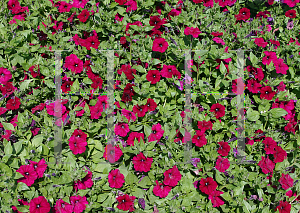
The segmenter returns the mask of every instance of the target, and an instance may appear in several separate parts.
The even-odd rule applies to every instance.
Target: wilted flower
[[[293,21],[290,21],[289,23],[288,21],[287,28],[289,30],[293,29],[294,26]]]

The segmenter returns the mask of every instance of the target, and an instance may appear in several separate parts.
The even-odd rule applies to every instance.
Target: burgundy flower
[[[132,162],[133,160],[134,168],[137,171],[143,172],[147,172],[150,171],[152,162],[153,162],[153,158],[146,158],[142,152],[141,152],[136,156],[134,156]]]
[[[29,162],[33,165],[34,169],[38,175],[38,178],[42,178],[46,169],[47,169],[47,164],[45,162],[44,158],[42,159],[38,162],[33,161],[29,160]]]
[[[137,198],[134,196],[130,196],[126,194],[122,196],[119,196],[116,198],[118,202],[117,208],[124,211],[128,211],[128,209],[130,213],[131,212],[135,210],[134,207],[134,200]]]
[[[72,153],[75,155],[84,153],[86,150],[87,142],[83,139],[75,137],[71,137],[69,140],[69,146],[71,151],[72,149]]]
[[[29,209],[30,213],[46,213],[50,212],[51,206],[50,208],[50,204],[49,204],[44,196],[40,196],[38,197],[37,197],[31,200],[29,204]]]
[[[225,172],[225,170],[226,170],[230,167],[230,163],[228,159],[227,158],[223,158],[220,156],[219,155],[216,163],[216,166],[215,166],[217,170],[221,172]]]
[[[219,207],[224,204],[224,202],[221,197],[220,195],[224,193],[223,192],[215,190],[210,194],[209,193],[209,197],[208,197],[211,201],[213,205],[213,207]]]
[[[99,119],[100,116],[102,116],[103,109],[102,105],[98,102],[94,105],[96,106],[89,106],[91,115],[91,119]]]
[[[275,165],[269,158],[269,157],[266,158],[262,156],[261,158],[263,159],[260,161],[259,160],[258,166],[260,166],[260,169],[261,167],[263,173],[266,174],[273,171],[273,170],[275,166]]]
[[[285,12],[285,16],[289,18],[295,18],[296,16],[296,11],[294,10],[289,10]]]
[[[111,170],[108,176],[109,187],[110,186],[112,188],[121,188],[125,182],[124,177],[124,175],[120,173],[119,169],[114,169],[116,170]]]
[[[276,207],[276,211],[279,210],[279,213],[290,213],[291,211],[291,204],[289,202],[285,201],[278,201],[280,202],[279,206]]]
[[[92,88],[97,89],[97,88],[102,89],[102,87],[103,81],[101,77],[96,77],[92,79],[93,83],[91,86]]]
[[[159,71],[157,70],[149,70],[146,76],[146,79],[150,82],[152,83],[150,84],[155,84],[160,81],[161,75]]]
[[[262,69],[261,65],[260,68],[256,68],[251,66],[250,64],[248,67],[247,65],[247,68],[248,72],[249,72],[254,75],[255,78],[259,81],[263,80],[264,76],[264,74],[262,70]]]
[[[164,185],[165,184],[159,183],[156,179],[156,185],[153,189],[153,194],[160,197],[160,198],[164,198],[167,197],[172,188],[172,187]]]
[[[163,20],[160,19],[159,16],[151,16],[149,22],[150,26],[154,26],[155,27],[151,30],[157,30],[165,23],[165,19]]]
[[[73,206],[70,204],[66,202],[61,199],[60,199],[56,201],[55,209],[55,213],[72,213],[73,211]]]
[[[202,178],[200,181],[199,190],[201,190],[201,192],[206,193],[204,194],[210,195],[215,191],[218,185],[217,182],[214,181],[213,178],[209,177],[205,178],[207,179]]]
[[[170,169],[164,172],[164,182],[162,182],[166,185],[173,187],[175,187],[181,179],[182,176],[178,169],[176,165],[174,166]]]
[[[134,146],[134,140],[137,139],[139,143],[141,139],[144,140],[144,133],[132,132],[129,134],[129,136],[127,140],[127,144],[131,146]]]
[[[279,178],[279,182],[284,190],[286,190],[292,187],[293,187],[294,180],[291,178],[289,174],[283,174],[282,172],[282,175],[280,179]]]
[[[260,98],[263,99],[272,100],[276,93],[276,92],[271,90],[273,89],[269,86],[268,86],[261,88],[261,89],[260,93],[261,92]]]
[[[116,0],[114,1],[120,5],[124,5],[127,1],[128,0]]]
[[[165,40],[167,39],[161,38],[155,38],[155,41],[154,39],[153,44],[152,51],[155,51],[163,53],[167,50],[168,46],[169,46],[167,41]]]
[[[225,107],[222,105],[218,103],[214,104],[213,104],[210,110],[211,113],[212,111],[215,115],[218,120],[219,118],[224,116],[225,114]]]
[[[241,8],[238,15],[235,15],[236,19],[239,20],[246,20],[250,18],[250,10],[247,8]]]
[[[59,6],[58,11],[61,13],[66,12],[70,12],[71,8],[73,7],[72,4],[68,3],[64,1],[59,1],[59,5],[57,6]]]
[[[92,47],[96,49],[98,49],[100,42],[101,41],[99,41],[97,36],[91,36],[85,40],[87,44],[86,46],[84,45],[82,46],[84,46],[88,49],[86,50],[90,50],[90,47]]]
[[[65,67],[72,71],[73,73],[78,74],[76,73],[81,73],[83,70],[83,61],[78,58],[75,54],[71,54],[71,55],[66,57]]]
[[[87,202],[85,195],[84,197],[82,197],[78,195],[79,196],[71,196],[70,198],[70,202],[73,207],[73,212],[77,213],[81,213],[82,212],[86,209],[86,205],[88,204],[88,200]]]
[[[22,182],[26,184],[27,186],[31,186],[38,177],[38,175],[35,170],[33,166],[33,164],[28,164],[30,165],[21,165],[19,169],[15,171],[18,172],[24,176],[24,177],[17,180],[17,182]]]
[[[222,142],[218,142],[218,143],[220,146],[218,150],[218,153],[223,156],[228,156],[229,153],[231,148],[230,147],[227,142],[221,141]]]

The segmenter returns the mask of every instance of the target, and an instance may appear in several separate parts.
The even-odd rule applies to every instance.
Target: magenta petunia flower
[[[262,160],[260,162],[259,160],[258,166],[260,166],[260,169],[261,167],[263,173],[266,174],[273,171],[273,170],[275,166],[276,165],[272,162],[273,161],[268,158],[270,157],[264,158],[266,157],[261,156]]]
[[[119,169],[114,169],[116,170],[111,170],[108,176],[109,187],[110,186],[112,188],[121,188],[125,182],[124,175],[120,173]]]
[[[87,3],[89,0],[73,0],[73,2],[72,6],[76,8],[84,8]]]
[[[256,81],[258,80],[252,79],[251,79],[246,82],[248,82],[247,85],[247,89],[251,92],[256,94],[261,90],[259,89],[263,86],[261,84]]]
[[[218,119],[224,116],[225,114],[225,107],[222,105],[218,103],[214,104],[211,106],[210,112],[213,112],[215,115],[217,119]]]
[[[88,171],[88,174],[81,180],[79,180],[75,181],[74,186],[76,193],[78,189],[82,189],[83,190],[89,188],[91,188],[93,185],[92,176],[92,172]]]
[[[9,110],[15,110],[20,108],[18,107],[22,104],[21,103],[19,98],[15,96],[16,97],[13,97],[9,100],[8,100],[6,104],[6,108]]]
[[[85,140],[78,137],[71,137],[69,140],[69,146],[71,151],[72,149],[72,153],[75,155],[84,153],[86,150],[87,142]]]
[[[223,158],[220,156],[218,156],[218,157],[215,168],[219,171],[222,172],[224,172],[230,167],[230,163],[228,159],[227,158]]]
[[[264,39],[260,37],[261,38],[255,38],[255,39],[254,43],[258,46],[261,47],[265,47],[269,44],[268,43],[264,41]]]
[[[273,152],[274,158],[274,163],[283,162],[285,158],[286,160],[287,156],[287,152],[280,147],[281,146],[276,146],[275,149],[274,154]]]
[[[134,146],[134,140],[137,139],[139,143],[141,139],[144,140],[144,133],[132,132],[129,134],[129,136],[127,140],[127,144],[131,146]]]
[[[207,144],[207,140],[203,131],[197,130],[196,129],[196,134],[194,135],[192,139],[192,144],[193,142],[196,146],[201,147],[202,147]]]
[[[202,192],[208,195],[212,194],[216,189],[218,185],[216,181],[212,180],[214,179],[210,177],[208,177],[205,179],[203,178],[200,180],[199,189]]]
[[[58,5],[56,6],[59,6],[58,11],[61,13],[66,12],[70,12],[71,8],[73,7],[72,4],[68,3],[64,1],[60,1]]]
[[[161,38],[155,38],[153,42],[153,43],[152,51],[155,51],[163,53],[167,50],[168,46],[169,46],[167,41],[165,40],[167,39]]]
[[[184,31],[184,34],[187,35],[191,35],[195,38],[197,38],[201,32],[198,27],[194,28],[195,27],[186,27]]]
[[[225,45],[225,44],[224,40],[218,37],[214,37],[216,38],[211,39],[217,43],[224,45]]]
[[[177,70],[175,65],[163,65],[163,69],[161,71],[161,76],[167,78],[172,78],[172,77],[175,73],[175,72],[179,70]]]
[[[220,141],[222,142],[218,142],[218,143],[220,146],[218,150],[218,153],[223,156],[228,156],[229,153],[231,148],[228,144],[228,142]]]
[[[124,116],[128,119],[129,123],[131,121],[135,122],[133,121],[136,121],[136,117],[135,113],[132,112],[128,110],[124,109],[121,110],[123,116]]]
[[[221,197],[220,195],[224,193],[223,192],[215,190],[210,194],[209,193],[209,197],[208,197],[211,201],[213,205],[213,207],[219,207],[224,204],[224,202]]]
[[[101,104],[97,102],[95,105],[96,106],[89,106],[91,115],[91,119],[99,119],[100,117],[101,115],[102,117],[103,108]]]
[[[124,211],[128,211],[129,209],[129,212],[133,212],[135,210],[134,207],[134,200],[137,198],[134,196],[130,196],[126,194],[125,195],[119,196],[116,198],[118,202],[117,208]]]
[[[270,63],[276,61],[277,59],[276,52],[269,51],[265,51],[263,52],[266,56],[262,58],[262,63],[265,65],[270,65]]]
[[[42,178],[46,169],[47,169],[47,165],[44,159],[44,158],[42,159],[38,162],[33,161],[29,160],[29,162],[33,165],[34,169],[38,175],[38,178]]]
[[[276,212],[278,209],[279,213],[290,213],[291,211],[291,205],[288,201],[284,201],[280,200],[279,203],[280,203],[279,206],[276,207]]]
[[[153,158],[146,158],[142,152],[139,153],[139,154],[133,157],[132,161],[134,165],[134,169],[137,171],[143,172],[147,172],[150,171],[152,162],[153,162]]]
[[[17,182],[22,182],[26,184],[27,186],[31,186],[38,177],[38,175],[35,170],[33,166],[33,164],[29,164],[31,165],[21,165],[19,169],[15,171],[18,172],[24,176],[24,177],[17,180]]]
[[[198,124],[197,125],[200,130],[204,132],[207,130],[212,130],[212,127],[213,125],[211,121],[207,121],[203,120],[205,121],[198,121]]]
[[[266,152],[266,154],[273,154],[275,150],[274,150],[277,145],[277,143],[271,138],[273,137],[265,137],[263,142],[261,143],[265,144],[265,149],[264,149]]]
[[[263,99],[272,100],[276,93],[276,92],[271,90],[273,89],[269,86],[268,86],[261,88],[260,92],[261,92],[260,98]]]
[[[126,10],[127,13],[133,11],[137,10],[137,2],[133,0],[129,0],[123,5],[128,5],[127,9]]]
[[[50,204],[49,204],[44,196],[40,196],[38,197],[37,197],[31,200],[29,204],[29,209],[30,213],[46,213],[50,212],[51,206],[50,208]]]
[[[103,153],[103,157],[107,160],[108,158],[109,162],[113,163],[119,160],[120,158],[123,154],[122,150],[119,147],[119,145],[115,146],[113,146],[110,144],[108,144],[105,148],[105,152]]]
[[[146,79],[150,82],[152,83],[150,84],[155,84],[160,81],[161,75],[159,71],[157,70],[149,70],[146,76]]]
[[[4,84],[4,85],[12,78],[12,74],[11,73],[8,69],[1,67],[0,68],[0,84]]]
[[[75,54],[71,54],[71,55],[66,57],[65,66],[67,68],[73,73],[77,74],[82,72],[83,70],[83,61],[78,58]]]
[[[159,123],[152,126],[152,132],[149,136],[148,138],[148,142],[154,141],[157,140],[159,141],[162,136],[163,136],[164,132],[165,131],[161,129],[161,124]]]
[[[153,111],[157,108],[157,104],[156,103],[153,99],[149,98],[148,97],[147,102],[145,106],[147,107],[148,111],[148,112]]]
[[[60,199],[56,201],[56,205],[54,206],[55,210],[55,213],[72,213],[73,211],[73,206],[70,204],[66,202],[61,199]]]
[[[118,123],[115,127],[114,130],[115,134],[120,136],[122,137],[126,137],[128,133],[130,130],[128,124],[119,122]]]
[[[164,180],[163,184],[173,187],[175,187],[178,183],[181,180],[182,176],[178,169],[176,165],[174,166],[170,169],[168,169],[168,170],[164,172]]]
[[[288,65],[285,64],[283,59],[278,59],[274,61],[273,62],[276,68],[276,73],[281,74],[287,75],[286,74],[288,73],[286,72],[289,68]]]
[[[280,179],[279,178],[279,182],[284,190],[286,190],[292,187],[293,187],[294,180],[291,178],[289,174],[283,174],[282,172],[282,175]]]
[[[73,207],[73,212],[77,213],[81,213],[82,212],[86,209],[86,205],[88,204],[88,201],[87,201],[85,196],[82,197],[78,195],[79,196],[71,196],[70,198],[70,202]]]
[[[164,185],[165,184],[159,183],[156,179],[156,185],[153,189],[153,194],[160,197],[160,198],[164,198],[167,197],[172,188],[172,187]]]

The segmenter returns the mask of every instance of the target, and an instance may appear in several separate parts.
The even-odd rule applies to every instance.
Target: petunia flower
[[[143,172],[147,172],[150,171],[152,162],[153,162],[153,158],[146,158],[142,152],[139,153],[139,154],[133,157],[132,161],[134,165],[134,169],[137,171]]]
[[[224,201],[222,199],[220,195],[224,193],[224,192],[219,191],[215,190],[210,194],[209,193],[209,197],[208,197],[211,201],[213,205],[213,207],[219,207],[224,204]]]
[[[260,93],[261,91],[260,99],[261,97],[261,99],[272,100],[276,93],[276,92],[271,90],[273,89],[269,86],[268,86],[261,88]]]
[[[203,178],[200,180],[199,189],[202,192],[208,195],[212,194],[216,189],[218,185],[217,182],[214,181],[213,178],[209,177],[205,178]]]
[[[134,196],[130,196],[126,194],[122,196],[119,196],[116,198],[118,202],[117,208],[124,211],[128,211],[129,209],[129,212],[133,212],[135,210],[134,207],[134,200],[137,198]]]
[[[164,172],[164,182],[162,182],[166,185],[173,187],[175,187],[181,179],[182,177],[182,176],[178,169],[176,165],[174,166],[170,169],[168,169],[168,170]]]
[[[272,172],[275,166],[276,165],[272,162],[273,161],[269,159],[269,157],[266,158],[262,156],[260,157],[262,158],[260,162],[259,160],[258,166],[260,166],[260,169],[261,167],[263,173],[265,174],[269,174],[267,173]]]
[[[218,156],[218,157],[215,168],[219,171],[222,172],[223,172],[229,168],[230,167],[230,163],[228,159],[227,158],[223,158],[220,156]]]
[[[83,61],[78,58],[75,54],[71,54],[71,55],[66,57],[66,60],[64,66],[70,70],[72,71],[70,72],[77,74],[82,72],[83,70]]]
[[[130,131],[129,127],[127,123],[117,122],[119,123],[115,126],[114,130],[115,134],[120,136],[122,137],[126,137],[129,131]]]
[[[284,201],[280,200],[279,203],[280,203],[279,206],[276,207],[276,212],[278,209],[279,213],[290,213],[291,211],[291,205],[288,201]]]
[[[192,139],[192,144],[193,142],[196,146],[201,147],[202,147],[207,144],[207,140],[203,131],[196,130],[196,134],[194,135]]]
[[[150,84],[155,84],[160,81],[161,75],[159,71],[157,70],[149,70],[146,76],[146,79],[150,82],[152,83]]]
[[[172,188],[172,187],[165,185],[161,183],[159,183],[156,179],[156,185],[153,189],[153,194],[160,197],[160,198],[164,198],[167,197]]]
[[[73,207],[73,212],[77,213],[81,213],[82,212],[86,209],[86,205],[88,204],[88,201],[87,201],[85,196],[82,197],[78,195],[79,196],[71,196],[70,198],[70,202]]]
[[[29,209],[30,213],[46,213],[50,212],[51,206],[50,208],[50,204],[49,204],[44,196],[40,196],[35,198],[34,198],[30,201],[29,205]]]
[[[220,146],[218,150],[218,153],[223,156],[228,156],[229,153],[231,148],[230,147],[228,144],[228,142],[220,141],[222,142],[218,142],[218,143]]]
[[[286,190],[292,187],[293,187],[294,180],[291,178],[289,174],[283,174],[282,172],[282,175],[280,179],[279,178],[279,182],[284,190]]]
[[[225,107],[222,105],[218,103],[214,104],[213,104],[210,110],[211,113],[212,111],[215,115],[217,119],[218,119],[224,116],[225,114]]]
[[[114,169],[116,170],[111,170],[109,173],[108,178],[109,186],[112,188],[121,188],[125,182],[124,177],[124,175],[120,173],[119,169]]]
[[[46,169],[47,169],[47,165],[44,159],[44,158],[42,159],[38,162],[33,161],[29,160],[29,162],[33,165],[34,169],[34,171],[38,174],[38,178],[42,178]]]
[[[163,53],[167,50],[168,46],[169,46],[167,41],[165,40],[167,39],[161,38],[155,38],[153,42],[153,44],[152,51],[156,51],[162,53]]]
[[[15,171],[18,172],[24,176],[24,177],[17,180],[17,182],[22,182],[26,184],[27,186],[31,186],[38,177],[38,175],[35,170],[33,166],[33,164],[29,164],[31,165],[21,165],[19,169]]]
[[[58,199],[56,202],[56,203],[54,207],[54,213],[72,213],[73,211],[73,206],[70,204],[66,202],[61,199]]]
[[[159,123],[152,126],[152,132],[148,137],[148,142],[149,142],[157,140],[159,141],[162,136],[163,136],[164,132],[165,131],[161,129],[161,124]]]

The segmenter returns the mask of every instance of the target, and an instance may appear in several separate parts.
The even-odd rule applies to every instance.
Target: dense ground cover
[[[164,1],[107,0],[99,2],[88,0],[60,1],[44,0],[37,1],[20,0],[5,1],[0,10],[0,88],[2,95],[0,99],[1,170],[0,183],[0,212],[77,212],[231,212],[296,212],[300,211],[299,154],[300,142],[298,121],[300,117],[299,36],[299,0],[267,1],[208,0]],[[107,79],[109,53],[114,55],[114,129],[116,146],[107,145],[107,126],[109,103]],[[239,94],[244,94],[245,136],[245,157],[241,162],[236,159],[242,154],[237,145],[237,100]],[[62,67],[61,86],[62,98],[57,101],[55,83],[55,53],[61,49]],[[62,129],[62,149],[60,163],[56,162],[56,136],[55,131],[58,126]],[[244,78],[237,77],[238,62],[237,49],[243,50],[244,60]],[[192,98],[191,112],[185,111],[186,84],[191,84]],[[187,141],[192,141],[192,150],[189,162],[185,161],[185,148]],[[192,131],[186,132],[184,121],[189,114],[191,118]],[[185,71],[185,60],[191,72],[191,77]],[[190,50],[191,60],[187,60],[186,50]]]

